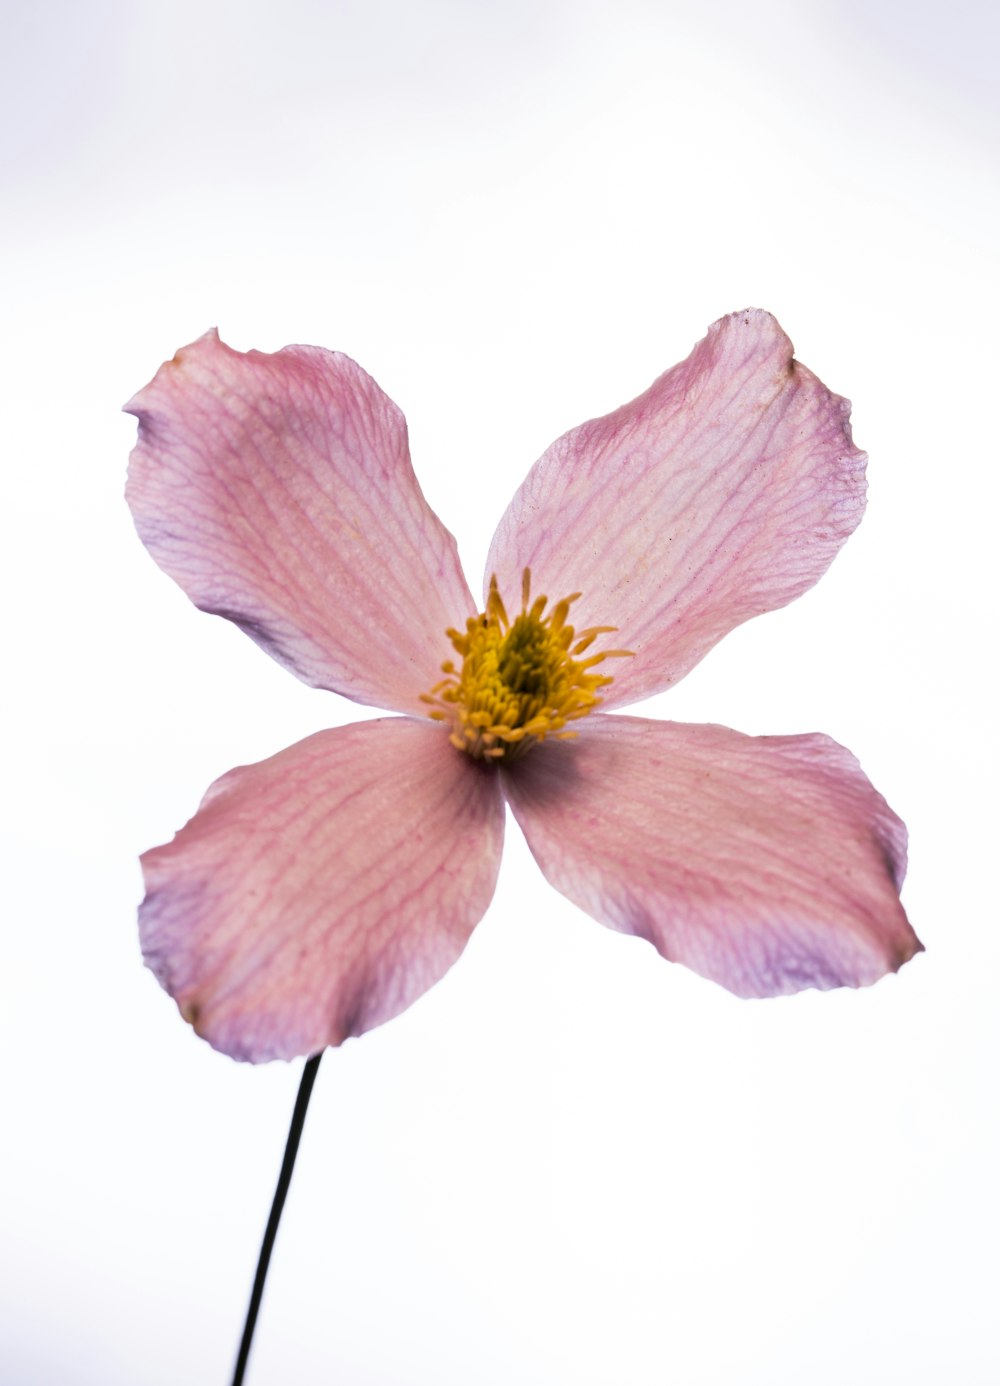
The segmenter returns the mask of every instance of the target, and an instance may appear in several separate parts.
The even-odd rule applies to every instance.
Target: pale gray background
[[[455,971],[406,1016],[324,1059],[259,1330],[251,1386],[326,1381],[352,1386],[715,1386],[989,1386],[997,1380],[997,935],[994,897],[996,412],[996,10],[985,3],[413,3],[156,3],[8,4],[3,6],[3,524],[6,875],[0,1376],[5,1386],[216,1386],[227,1381],[299,1068],[240,1068],[196,1040],[140,963],[134,929],[139,850],[171,837],[214,777],[324,726],[371,714],[297,684],[233,628],[197,613],[140,549],[119,494],[135,424],[116,411],[164,359],[214,323],[237,348],[315,341],[353,354],[407,412],[417,472],[477,582],[494,523],[526,467],[557,433],[638,393],[724,313],[754,303],[776,312],[808,365],[855,402],[856,439],[871,452],[869,516],[821,585],[789,609],[743,626],[650,713],[765,732],[827,731],[850,746],[912,829],[912,868],[904,896],[928,953],[868,991],[745,1004],[588,920],[545,886],[513,827],[496,901]]]

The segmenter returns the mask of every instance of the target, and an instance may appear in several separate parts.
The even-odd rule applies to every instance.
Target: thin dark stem
[[[244,1328],[231,1386],[242,1386],[272,1251],[284,1204],[293,1173],[298,1148],[313,1086],[322,1054],[322,1050],[308,1059],[304,1067],[289,1129],[284,1155],[270,1212],[263,1238]]]

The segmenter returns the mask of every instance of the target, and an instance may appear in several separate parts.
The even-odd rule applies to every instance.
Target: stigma
[[[495,575],[491,577],[485,611],[467,621],[464,633],[450,628],[446,633],[462,663],[449,659],[440,666],[445,677],[421,698],[435,709],[429,714],[432,719],[449,723],[451,744],[477,760],[509,762],[549,736],[562,740],[577,734],[567,725],[591,714],[603,701],[599,691],[614,681],[612,676],[594,670],[608,658],[629,656],[629,650],[608,650],[583,657],[597,639],[617,629],[610,626],[594,626],[577,633],[568,620],[571,605],[582,595],[577,592],[555,603],[546,614],[547,596],[532,598],[530,568],[523,571],[520,613],[510,620],[499,592]]]

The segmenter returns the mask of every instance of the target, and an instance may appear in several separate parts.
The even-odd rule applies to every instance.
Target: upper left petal
[[[492,897],[502,848],[504,813],[497,777],[454,749],[440,726],[407,718],[387,718],[318,733],[263,762],[233,770],[211,786],[197,814],[172,841],[142,857],[147,893],[140,911],[140,933],[147,963],[201,1036],[234,1058],[258,1061],[310,1054],[381,1024],[409,1006],[454,964]]]
[[[427,504],[411,469],[404,415],[368,375],[349,358],[314,347],[289,346],[274,354],[232,351],[213,331],[178,353],[125,408],[139,418],[139,440],[131,456],[127,495],[140,536],[158,563],[202,610],[227,617],[305,682],[377,706],[427,714],[419,695],[436,681],[447,644],[444,632],[476,611],[452,537]]]

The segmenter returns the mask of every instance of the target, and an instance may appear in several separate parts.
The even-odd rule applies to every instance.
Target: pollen
[[[577,735],[568,725],[592,713],[603,701],[599,691],[613,681],[613,676],[595,671],[607,658],[628,656],[631,652],[617,649],[586,655],[596,640],[617,628],[598,625],[578,632],[568,622],[571,605],[582,595],[578,592],[555,603],[546,615],[547,596],[531,597],[531,569],[524,569],[520,613],[510,620],[493,575],[484,612],[468,620],[464,633],[450,628],[446,633],[462,663],[450,659],[440,666],[445,677],[421,698],[434,708],[430,718],[451,724],[450,742],[476,760],[510,761],[550,735],[560,740]]]

